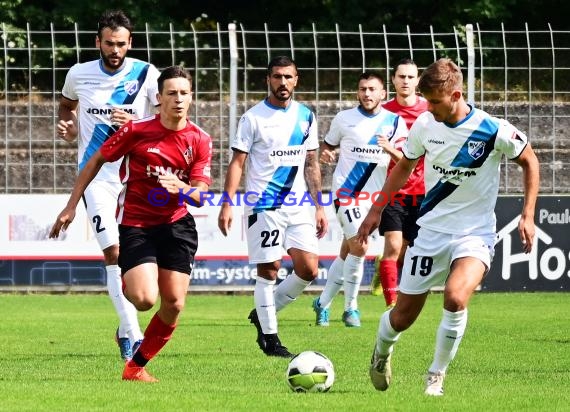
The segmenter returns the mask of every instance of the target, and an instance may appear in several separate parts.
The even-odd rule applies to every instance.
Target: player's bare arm
[[[385,183],[381,191],[384,198],[391,199],[391,195],[396,193],[403,187],[417,163],[419,159],[413,160],[402,157],[396,164],[394,168],[387,178]],[[362,245],[366,244],[368,237],[373,231],[377,229],[380,224],[381,216],[382,212],[386,205],[381,202],[374,199],[373,204],[367,215],[361,224],[357,234],[358,240]]]
[[[62,96],[59,103],[58,114],[58,122],[56,126],[57,136],[69,142],[75,140],[78,134],[77,119],[77,111],[78,101],[68,99]]]
[[[224,186],[224,196],[228,199],[233,199],[239,185],[243,172],[245,161],[248,154],[238,150],[234,150],[226,175]],[[220,209],[218,220],[218,226],[223,235],[226,236],[231,228],[233,217],[232,207],[230,203],[224,202]]]
[[[390,157],[394,162],[398,162],[403,156],[402,152],[393,146],[387,137],[378,135],[377,138],[377,143]]]
[[[325,211],[319,199],[319,195],[322,189],[321,180],[321,172],[319,164],[317,160],[317,150],[311,150],[307,152],[305,163],[305,178],[310,195],[316,207],[316,222],[317,236],[320,240],[327,232],[328,228],[328,223]]]
[[[521,166],[523,170],[524,202],[518,227],[520,238],[523,245],[523,249],[525,253],[529,253],[532,249],[535,232],[535,222],[534,224],[535,214],[536,200],[539,188],[539,163],[535,153],[528,143],[520,156],[514,160],[517,164]]]
[[[66,230],[73,220],[75,216],[75,211],[78,203],[87,187],[97,174],[102,166],[106,161],[98,150],[89,160],[76,178],[73,189],[67,204],[60,214],[58,216],[49,234],[49,238],[57,238],[62,230]]]

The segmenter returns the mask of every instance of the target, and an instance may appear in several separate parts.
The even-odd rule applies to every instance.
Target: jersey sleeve
[[[129,121],[119,129],[111,136],[106,140],[100,148],[100,152],[107,162],[112,162],[118,160],[127,153],[134,146],[133,137],[133,122]]]
[[[431,115],[430,113],[426,112],[419,116],[412,126],[410,130],[407,138],[402,148],[402,152],[406,158],[414,160],[419,158],[425,154],[425,148],[422,142],[423,135],[427,132],[426,127],[424,127],[427,117]]]
[[[342,122],[340,116],[340,112],[332,120],[330,125],[329,130],[324,139],[325,143],[335,147],[340,145],[341,137],[342,139],[341,126]]]
[[[149,64],[149,67],[147,77],[148,81],[147,82],[147,97],[150,102],[152,106],[156,106],[159,104],[157,99],[158,89],[158,78],[160,74],[159,70],[152,64]]]
[[[62,96],[70,100],[77,101],[79,98],[76,93],[75,86],[75,75],[77,64],[72,66],[68,72],[66,76],[65,81],[63,87],[61,91]]]
[[[207,133],[202,133],[198,142],[196,149],[197,149],[190,168],[189,177],[189,181],[196,180],[201,181],[211,186],[211,169],[212,147],[211,137]]]
[[[499,150],[508,158],[512,160],[518,157],[522,152],[528,143],[528,139],[526,135],[504,119],[500,119],[495,146]]]
[[[232,149],[236,149],[246,153],[249,153],[255,136],[255,132],[251,117],[246,112],[240,119],[237,129],[236,134],[233,140],[231,145]]]
[[[311,111],[309,116],[309,120],[310,124],[309,123],[308,137],[306,142],[306,146],[307,150],[314,150],[318,149],[319,145],[318,138],[318,127],[317,120],[315,114]]]

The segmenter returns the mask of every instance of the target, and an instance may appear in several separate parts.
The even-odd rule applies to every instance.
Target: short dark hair
[[[392,76],[394,76],[397,71],[399,66],[402,65],[412,65],[417,66],[413,59],[409,58],[402,58],[393,66],[392,71]]]
[[[126,28],[132,35],[133,30],[133,26],[130,20],[123,11],[119,10],[106,10],[102,15],[99,20],[98,25],[98,29],[97,34],[100,39],[102,35],[102,31],[106,28],[110,28],[113,32],[122,27]]]
[[[287,56],[277,56],[270,60],[267,70],[267,76],[270,76],[272,72],[273,67],[285,67],[294,66],[294,67],[297,72],[297,66],[294,60]]]
[[[192,86],[192,77],[190,73],[180,66],[171,66],[164,69],[160,74],[158,80],[158,92],[161,94],[163,90],[163,85],[166,80],[174,78],[184,78],[188,80]]]
[[[362,80],[376,79],[383,85],[381,86],[385,86],[385,82],[384,79],[380,73],[376,71],[366,71],[362,73],[361,73],[358,79],[358,83]]]

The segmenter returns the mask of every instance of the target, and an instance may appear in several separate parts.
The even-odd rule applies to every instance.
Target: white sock
[[[133,345],[137,341],[143,338],[143,336],[138,322],[137,311],[133,304],[126,299],[122,291],[121,271],[118,265],[106,265],[107,279],[107,284],[108,292],[119,318],[119,337],[123,338],[128,337]]]
[[[382,314],[379,324],[376,343],[376,348],[379,354],[385,356],[392,353],[394,345],[400,337],[401,333],[394,330],[391,324],[389,319],[389,315],[392,309],[390,309]]]
[[[279,284],[275,290],[274,295],[276,311],[278,312],[286,306],[295,300],[305,289],[311,282],[303,280],[299,276],[294,273],[288,276]]]
[[[348,254],[344,264],[343,270],[344,284],[343,282],[345,299],[345,311],[352,309],[355,310],[358,308],[357,301],[360,285],[363,275],[364,257],[360,257]]]
[[[277,334],[277,320],[274,296],[274,286],[276,282],[274,281],[267,280],[258,276],[256,280],[254,291],[254,301],[258,318],[263,332],[265,334]]]
[[[436,335],[436,341],[434,359],[428,371],[436,373],[439,372],[444,373],[456,354],[466,328],[468,315],[467,309],[456,312],[450,312],[444,309],[443,316]]]
[[[327,280],[324,288],[319,298],[319,306],[322,308],[329,308],[334,298],[339,292],[343,285],[343,268],[345,261],[337,256],[329,268],[327,276]]]

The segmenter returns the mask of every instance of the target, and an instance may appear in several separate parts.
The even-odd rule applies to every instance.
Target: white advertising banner
[[[48,239],[49,232],[57,216],[67,202],[68,195],[41,195],[0,195],[0,260],[21,259],[44,259],[48,258],[95,259],[101,258],[101,252],[91,230],[91,227],[82,204],[78,205],[74,221],[58,239]],[[219,207],[219,194],[210,199],[210,204],[200,208],[189,208],[196,221],[199,239],[198,259],[223,259],[229,257],[247,258],[246,230],[244,223],[242,206],[234,206],[234,223],[228,236],[224,237],[218,229],[217,222]],[[329,231],[319,244],[321,257],[337,256],[342,238],[342,231],[334,214],[333,206],[325,206],[329,221]],[[383,250],[383,238],[376,233],[371,238],[369,253],[372,257]]]

